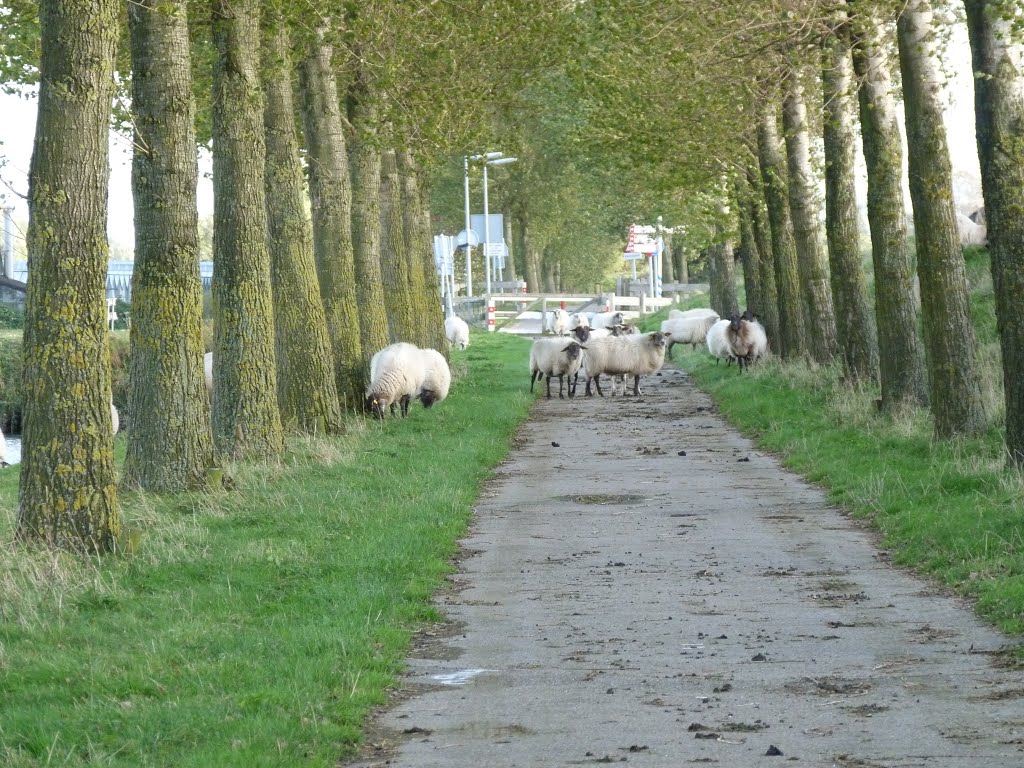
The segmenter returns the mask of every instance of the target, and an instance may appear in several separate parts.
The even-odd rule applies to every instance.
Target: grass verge
[[[45,551],[29,552],[6,543],[0,565],[0,764],[14,768],[55,764],[74,766],[329,766],[352,752],[368,709],[384,701],[403,664],[412,630],[439,618],[429,600],[447,574],[483,480],[506,455],[511,437],[533,401],[521,384],[527,341],[509,336],[474,334],[471,348],[453,356],[455,380],[449,398],[430,412],[415,405],[408,419],[380,423],[351,419],[347,435],[329,440],[293,439],[282,465],[230,467],[236,489],[216,494],[161,496],[138,494],[121,496],[125,522],[144,533],[136,556],[85,561]],[[0,540],[10,542],[16,502],[17,468],[0,471]]]

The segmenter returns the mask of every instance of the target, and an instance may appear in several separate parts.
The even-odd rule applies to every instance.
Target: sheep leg
[[[551,374],[549,373],[546,377],[546,385],[547,389],[546,394],[547,399],[551,399]]]
[[[640,396],[641,393],[639,385],[640,376],[635,374],[634,381],[634,388],[633,392],[634,396]]]
[[[674,341],[669,341],[667,348],[667,355],[670,360],[673,359],[672,356],[672,350],[674,345]]]
[[[563,374],[559,373],[559,398],[564,400],[563,389]]]
[[[400,400],[401,414],[403,418],[407,417],[409,407],[410,399],[410,395],[403,395]]]
[[[537,379],[537,375],[538,371],[534,370],[535,371],[531,371],[530,377],[531,383],[530,388],[530,392],[533,393],[534,389],[534,385]]]
[[[598,375],[593,379],[599,396],[604,397],[604,394],[600,386],[600,376]],[[613,392],[614,390],[614,379],[612,382]]]

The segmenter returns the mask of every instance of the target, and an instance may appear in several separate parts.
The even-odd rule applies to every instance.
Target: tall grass
[[[121,497],[127,524],[143,534],[136,555],[88,560],[6,544],[0,568],[0,765],[22,768],[47,765],[180,766],[328,766],[352,751],[369,708],[384,701],[401,668],[412,630],[439,617],[429,599],[447,574],[482,481],[506,454],[511,436],[533,402],[522,384],[526,342],[509,336],[474,335],[471,348],[455,355],[456,380],[449,398],[429,412],[415,405],[408,419],[381,423],[350,418],[346,436],[328,439],[294,438],[281,465],[229,467],[235,488],[217,493],[164,496],[133,494]],[[10,543],[16,497],[17,469],[0,471],[0,539]]]
[[[780,456],[784,464],[826,488],[832,500],[874,525],[896,562],[908,566],[974,600],[979,614],[1008,633],[1024,633],[1024,477],[1006,467],[1003,434],[1004,414],[1001,367],[987,257],[983,250],[973,249],[966,254],[988,428],[980,438],[934,441],[931,415],[922,409],[892,417],[880,414],[875,404],[878,393],[874,387],[852,388],[841,382],[839,368],[770,360],[739,376],[736,366],[716,365],[704,350],[685,351],[680,364],[715,399],[723,414],[765,449]],[[644,324],[653,327],[659,318],[653,317]]]

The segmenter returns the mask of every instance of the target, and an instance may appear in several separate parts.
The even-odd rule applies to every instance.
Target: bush
[[[0,328],[7,329],[23,329],[24,325],[24,311],[19,306],[5,305],[0,305]]]

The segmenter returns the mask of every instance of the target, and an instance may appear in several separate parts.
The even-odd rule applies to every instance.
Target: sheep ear
[[[580,344],[580,349],[582,350],[586,350],[589,348]]]

